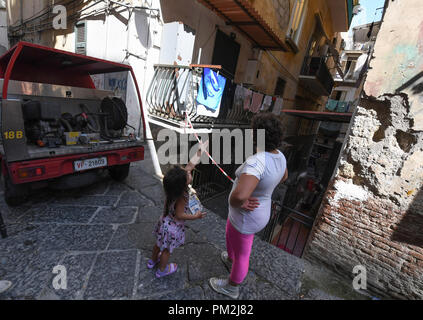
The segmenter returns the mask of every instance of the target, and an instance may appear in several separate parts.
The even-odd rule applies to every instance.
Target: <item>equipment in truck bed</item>
[[[94,169],[108,169],[113,178],[123,180],[128,175],[130,163],[144,159],[144,144],[138,136],[135,128],[128,124],[128,112],[124,101],[118,97],[113,96],[113,92],[96,89],[90,75],[126,71],[130,73],[136,88],[145,138],[145,123],[140,94],[133,70],[130,66],[45,47],[21,41],[0,58],[1,117],[2,138],[0,151],[2,168],[5,184],[5,199],[11,205],[21,202],[30,189],[41,182],[56,183],[67,179],[73,183],[61,183],[61,185],[71,185],[78,181],[90,181]],[[79,179],[71,179],[71,174],[78,174]]]

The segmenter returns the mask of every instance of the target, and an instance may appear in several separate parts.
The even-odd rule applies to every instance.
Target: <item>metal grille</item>
[[[211,164],[207,165],[199,165],[193,172],[193,178],[192,187],[196,190],[199,197],[201,201],[204,201],[221,194],[227,191],[232,187],[232,183],[221,173],[217,167]],[[226,171],[229,175],[233,177],[236,169],[238,165],[228,164],[230,165],[221,165],[222,169]]]
[[[300,212],[287,207],[283,205],[278,201],[272,201],[271,217],[267,226],[259,235],[263,240],[269,242],[287,252],[300,257],[302,256],[307,240],[313,224],[314,219]]]
[[[175,123],[185,122],[185,111],[188,115],[193,123],[202,124],[225,124],[248,125],[252,117],[252,113],[244,110],[242,106],[231,106],[225,117],[219,117],[215,118],[197,114],[197,103],[196,101],[204,68],[198,67],[164,65],[155,65],[155,74],[147,92],[146,99],[149,115],[155,117]]]

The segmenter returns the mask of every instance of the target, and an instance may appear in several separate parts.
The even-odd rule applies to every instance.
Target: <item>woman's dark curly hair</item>
[[[280,147],[283,137],[283,127],[281,122],[279,118],[274,114],[270,112],[266,112],[264,113],[260,113],[255,115],[252,119],[251,125],[253,130],[254,138],[254,144],[257,145],[257,134],[256,129],[265,129],[265,151],[272,151]]]
[[[187,174],[185,170],[178,166],[175,166],[169,170],[164,177],[163,182],[163,186],[166,196],[164,216],[167,216],[169,212],[169,207],[171,203],[177,200],[183,196],[188,193]]]

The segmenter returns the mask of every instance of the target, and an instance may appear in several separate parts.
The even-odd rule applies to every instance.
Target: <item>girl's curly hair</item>
[[[163,182],[163,186],[166,196],[164,216],[167,216],[169,212],[169,207],[171,203],[177,200],[183,196],[188,193],[187,174],[185,170],[178,166],[175,166],[169,170],[164,177]]]
[[[266,112],[264,113],[260,113],[255,115],[252,119],[251,125],[253,130],[254,136],[254,143],[257,144],[257,138],[256,129],[265,129],[265,151],[271,151],[277,149],[281,145],[283,137],[283,128],[282,123],[278,117],[274,114],[270,112]]]

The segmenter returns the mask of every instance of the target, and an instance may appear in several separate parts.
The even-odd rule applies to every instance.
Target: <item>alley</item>
[[[130,175],[124,183],[115,182],[105,175],[93,186],[68,192],[42,191],[32,196],[29,201],[15,208],[6,206],[2,196],[0,208],[6,221],[9,237],[0,241],[0,278],[12,280],[13,288],[0,295],[0,299],[167,299],[173,300],[194,299],[204,300],[226,299],[210,289],[207,281],[212,276],[229,274],[220,260],[220,252],[225,249],[225,220],[209,210],[205,219],[187,223],[186,244],[175,251],[172,260],[179,264],[180,269],[175,275],[157,280],[152,272],[145,267],[154,241],[152,231],[162,209],[162,194],[160,182],[149,173],[152,168],[151,161],[147,159],[132,166]],[[250,271],[241,292],[240,299],[317,299],[364,298],[353,291],[351,285],[341,282],[333,275],[256,238],[250,263]],[[56,275],[52,271],[56,265],[65,266],[67,273],[67,290],[54,290],[52,283]]]

